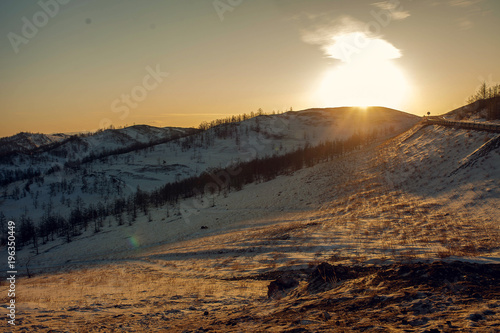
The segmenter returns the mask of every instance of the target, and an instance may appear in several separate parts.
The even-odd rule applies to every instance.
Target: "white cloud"
[[[304,42],[314,45],[318,45],[328,58],[337,59],[347,63],[358,61],[373,61],[395,59],[401,57],[401,51],[381,37],[370,33],[366,24],[351,17],[347,16],[341,17],[328,23],[323,23],[307,30],[303,31],[302,38]]]
[[[355,32],[353,33],[343,34],[333,38],[333,43],[330,45],[325,45],[323,49],[327,55],[332,58],[341,60],[342,62],[349,63],[354,61],[359,62],[365,62],[394,59],[401,57],[401,52],[390,43],[380,38],[372,38],[361,32]]]

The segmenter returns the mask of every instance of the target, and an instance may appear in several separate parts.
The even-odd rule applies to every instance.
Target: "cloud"
[[[450,6],[467,8],[468,7],[475,5],[483,1],[481,0],[449,0],[448,3]]]
[[[399,1],[398,2],[392,1],[381,1],[383,2],[378,2],[371,4],[374,6],[389,12],[393,20],[401,20],[405,19],[410,16],[410,15],[409,11],[406,11],[401,8]]]
[[[343,34],[333,38],[333,44],[323,47],[328,57],[340,60],[347,63],[355,61],[374,61],[394,59],[401,57],[401,52],[389,42],[380,38],[376,38],[368,37],[364,32],[355,32],[353,33]]]
[[[474,22],[478,17],[478,15],[484,16],[489,12],[483,10],[480,4],[483,0],[448,0],[447,4],[452,7],[455,7],[463,16],[456,19],[457,24],[460,30],[466,30],[474,28]]]
[[[349,63],[357,61],[361,61],[365,62],[370,61],[395,59],[401,57],[401,52],[389,42],[385,40],[380,36],[375,35],[368,30],[368,25],[349,16],[343,16],[328,23],[323,22],[303,31],[302,36],[303,41],[309,44],[318,45],[324,53],[326,57],[339,60],[345,63]]]

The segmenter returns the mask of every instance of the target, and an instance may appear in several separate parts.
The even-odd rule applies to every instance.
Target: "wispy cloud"
[[[373,6],[377,7],[384,10],[388,11],[394,20],[401,20],[405,19],[410,16],[410,12],[406,10],[403,10],[400,5],[399,2],[391,1],[383,1],[379,2],[373,3]]]
[[[484,0],[447,0],[447,5],[458,10],[462,17],[457,18],[456,23],[457,21],[458,28],[462,30],[468,30],[474,28],[474,22],[477,18],[478,15],[484,16],[489,12],[484,11],[481,4]]]
[[[449,0],[448,3],[450,6],[467,8],[468,7],[473,6],[483,1],[484,0]]]

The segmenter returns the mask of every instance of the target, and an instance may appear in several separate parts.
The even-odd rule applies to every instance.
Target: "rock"
[[[208,226],[201,226],[200,230],[201,229],[208,229]]]
[[[271,282],[268,287],[268,297],[271,298],[278,297],[280,298],[284,296],[288,290],[297,287],[299,284],[298,280],[292,277],[288,276],[283,276]]]

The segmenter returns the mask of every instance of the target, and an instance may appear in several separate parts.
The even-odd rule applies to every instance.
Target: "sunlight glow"
[[[351,34],[350,36],[342,36],[335,38],[335,42],[329,49],[331,57],[342,61],[338,66],[327,71],[324,76],[317,91],[317,98],[323,107],[346,106],[380,106],[401,109],[405,100],[408,96],[410,86],[402,70],[392,60],[400,56],[399,51],[387,42],[379,39],[369,39],[365,36],[363,41],[359,36]]]

